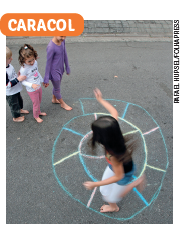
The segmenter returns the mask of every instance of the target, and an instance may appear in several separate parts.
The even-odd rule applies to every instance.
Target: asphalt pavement
[[[52,92],[51,82],[48,88],[43,88],[41,110],[48,114],[43,119],[43,123],[39,124],[35,121],[32,115],[32,104],[25,89],[21,92],[24,102],[24,108],[30,111],[22,124],[13,122],[8,104],[6,108],[6,140],[7,144],[6,155],[6,206],[7,224],[173,224],[173,181],[172,177],[173,167],[172,154],[173,142],[172,61],[172,21],[163,21],[162,28],[167,24],[169,32],[163,31],[154,36],[141,34],[123,32],[118,35],[114,33],[87,33],[89,25],[101,23],[102,28],[102,21],[86,21],[84,36],[66,38],[66,45],[71,71],[70,76],[64,75],[61,86],[62,97],[66,103],[73,107],[73,111],[65,111],[57,104],[51,104]],[[96,86],[101,90],[104,98],[109,100],[118,110],[120,118],[120,124],[124,133],[140,130],[140,154],[135,152],[135,160],[138,166],[138,175],[144,170],[147,177],[147,185],[142,195],[133,190],[119,205],[121,210],[115,214],[99,214],[99,208],[103,203],[98,189],[93,192],[85,190],[82,184],[85,180],[90,180],[89,173],[97,179],[101,178],[106,162],[102,159],[87,159],[90,152],[87,142],[90,129],[90,123],[94,120],[95,114],[107,112],[94,100],[93,90]],[[46,61],[46,47],[50,38],[21,37],[17,38],[7,37],[7,46],[11,48],[13,55],[12,64],[18,73],[20,67],[18,61],[18,51],[23,43],[33,44],[39,55],[38,64],[39,71],[44,77]],[[120,24],[116,20],[113,24]],[[81,151],[77,150],[81,144]]]

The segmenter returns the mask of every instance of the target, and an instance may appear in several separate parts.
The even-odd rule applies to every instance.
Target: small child
[[[19,115],[22,114],[20,113],[27,114],[29,113],[29,111],[21,109],[23,108],[23,100],[21,96],[20,92],[22,89],[22,87],[21,82],[26,79],[26,76],[25,75],[21,76],[20,74],[18,77],[13,66],[10,64],[13,59],[12,58],[12,52],[7,46],[6,49],[6,99],[10,107],[11,112],[13,117],[13,121],[16,122],[20,122],[24,121],[24,116]]]
[[[94,182],[88,181],[84,183],[85,188],[90,190],[96,187],[100,187],[100,191],[102,195],[104,200],[110,204],[108,205],[103,205],[99,211],[103,213],[108,212],[118,212],[119,208],[116,203],[120,201],[123,197],[135,187],[138,186],[141,191],[144,187],[145,179],[145,175],[143,175],[137,179],[131,182],[134,171],[135,170],[133,161],[131,155],[132,151],[130,152],[127,148],[121,131],[118,122],[118,113],[116,109],[108,102],[102,98],[102,94],[98,88],[94,91],[97,101],[109,111],[112,116],[104,116],[100,117],[92,123],[92,129],[93,133],[92,142],[92,147],[94,147],[96,142],[104,146],[105,153],[106,159],[109,164],[103,174],[102,181]]]
[[[46,113],[40,111],[40,106],[42,97],[42,93],[41,82],[43,82],[43,79],[38,70],[37,60],[37,53],[31,45],[25,44],[24,46],[20,48],[19,53],[19,62],[21,66],[20,70],[20,74],[26,76],[26,80],[25,80],[21,83],[25,86],[29,96],[32,101],[33,105],[33,116],[38,123],[44,122],[43,121],[39,116],[39,115],[46,116]]]
[[[63,73],[64,73],[64,64],[65,64],[67,76],[68,75],[70,74],[70,70],[65,44],[65,40],[66,36],[54,36],[52,40],[49,43],[47,47],[47,60],[45,72],[44,83],[43,85],[46,87],[49,85],[49,80],[51,80],[53,87],[52,103],[58,103],[62,106],[61,107],[68,111],[72,110],[72,107],[68,106],[63,100],[60,91],[61,82]]]

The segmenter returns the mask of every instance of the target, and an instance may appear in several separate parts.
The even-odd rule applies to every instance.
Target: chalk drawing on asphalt
[[[63,125],[54,143],[52,153],[52,165],[54,174],[59,185],[69,197],[89,209],[103,216],[121,221],[130,219],[139,214],[145,209],[149,209],[149,206],[155,201],[159,194],[168,166],[168,153],[164,137],[158,124],[153,118],[145,109],[138,105],[119,100],[107,99],[111,104],[115,106],[119,114],[119,123],[125,138],[135,139],[139,139],[139,146],[133,154],[133,159],[138,170],[132,180],[137,179],[145,172],[148,185],[142,194],[135,188],[119,203],[120,211],[114,214],[100,213],[99,210],[103,202],[98,187],[91,191],[87,190],[82,186],[83,182],[89,180],[96,181],[101,180],[104,170],[107,165],[102,147],[98,146],[95,154],[92,153],[88,143],[92,136],[92,132],[90,126],[92,122],[100,116],[109,114],[105,113],[103,108],[97,103],[96,99],[90,98],[81,98],[79,101],[81,110],[81,114],[73,118]],[[64,165],[67,161],[67,166]]]

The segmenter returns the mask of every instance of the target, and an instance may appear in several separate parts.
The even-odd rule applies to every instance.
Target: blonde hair
[[[6,45],[6,60],[10,58],[12,56],[12,52]]]

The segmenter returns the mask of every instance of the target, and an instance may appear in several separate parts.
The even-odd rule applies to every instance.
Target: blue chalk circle
[[[144,173],[146,174],[147,184],[149,184],[141,194],[136,187],[124,198],[118,204],[120,211],[116,213],[100,213],[100,208],[103,204],[99,188],[89,191],[84,188],[83,182],[87,181],[100,181],[107,164],[102,147],[98,146],[94,154],[91,150],[89,144],[92,133],[90,126],[94,120],[103,115],[110,115],[104,112],[104,108],[97,105],[96,99],[90,98],[82,98],[77,102],[82,113],[78,116],[74,117],[63,125],[54,143],[52,151],[52,166],[55,177],[59,185],[67,196],[76,201],[81,205],[102,216],[121,221],[131,219],[139,214],[145,209],[149,209],[150,205],[155,201],[159,194],[168,166],[168,153],[164,137],[160,128],[155,120],[145,109],[138,105],[119,100],[107,99],[117,110],[119,114],[119,123],[123,134],[128,143],[132,139],[137,140],[137,147],[135,147],[132,158],[137,168],[136,173],[131,182],[139,177]]]

